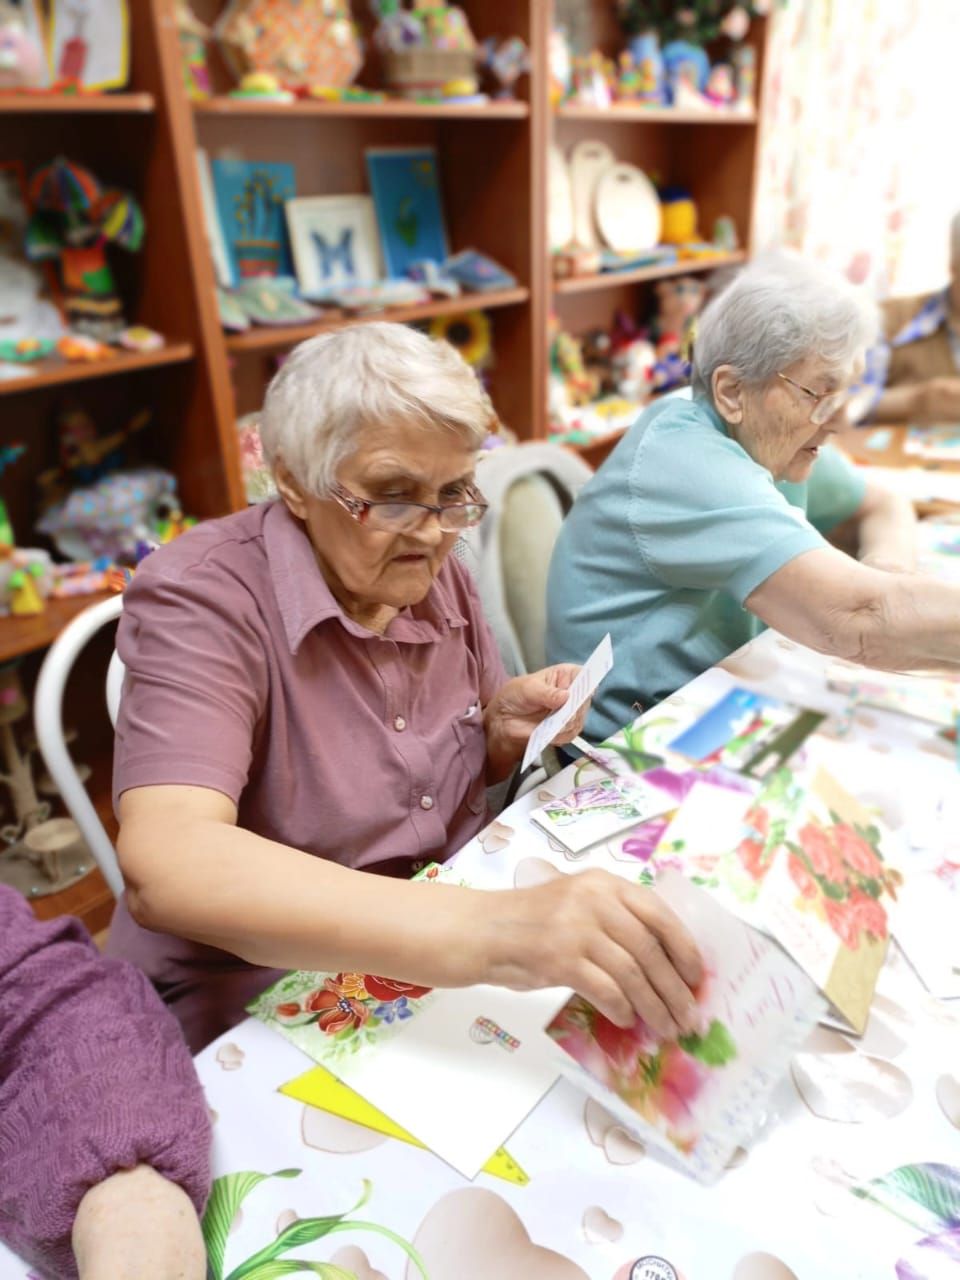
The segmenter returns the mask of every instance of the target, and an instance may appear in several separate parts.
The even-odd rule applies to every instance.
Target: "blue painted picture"
[[[341,290],[374,284],[380,279],[382,272],[376,221],[371,198],[362,194],[298,198],[287,203],[286,211],[298,283],[302,296],[314,301],[334,298]]]
[[[387,275],[392,278],[405,277],[410,264],[427,258],[442,264],[450,254],[443,215],[436,153],[433,147],[367,149],[366,160],[370,185],[376,212]]]
[[[295,172],[292,164],[222,159],[213,159],[211,167],[215,199],[234,283],[259,276],[290,277],[293,273],[284,209],[285,203],[295,196]]]

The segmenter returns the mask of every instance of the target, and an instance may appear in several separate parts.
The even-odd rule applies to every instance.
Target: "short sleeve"
[[[824,535],[857,513],[863,502],[866,486],[864,475],[838,450],[828,445],[822,449],[808,480],[806,509],[808,521]]]
[[[267,661],[252,599],[245,618],[241,592],[224,592],[222,567],[202,563],[168,577],[157,552],[157,565],[145,560],[126,592],[116,645],[126,670],[116,735],[114,765],[114,803],[129,788],[151,785],[192,785],[219,790],[237,804],[249,777],[255,732],[267,699]]]
[[[649,572],[666,586],[696,590],[726,590],[741,604],[758,586],[796,556],[825,545],[821,536],[775,487],[768,472],[752,460],[738,444],[719,431],[703,424],[703,410],[691,403],[682,414],[672,413],[669,424],[652,423],[640,442],[630,472],[629,519],[634,538]]]

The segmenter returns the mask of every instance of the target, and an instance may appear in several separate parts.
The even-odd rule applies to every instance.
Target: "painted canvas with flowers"
[[[733,915],[676,870],[663,871],[656,888],[698,940],[706,974],[696,994],[702,1017],[699,1032],[670,1042],[659,1039],[640,1018],[629,1029],[616,1026],[580,997],[571,998],[546,1029],[559,1048],[559,1069],[646,1142],[669,1152],[685,1169],[706,1182],[720,1176],[738,1146],[747,1145],[758,1128],[768,1096],[785,1072],[790,1058],[824,1008],[814,985],[779,947]]]

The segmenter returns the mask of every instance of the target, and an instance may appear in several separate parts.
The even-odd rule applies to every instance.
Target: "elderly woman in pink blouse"
[[[177,1013],[194,1048],[242,1018],[243,1004],[286,968],[374,972],[428,987],[491,983],[518,989],[571,985],[621,1025],[639,1013],[666,1035],[695,1027],[700,961],[694,942],[654,892],[596,870],[529,889],[493,892],[411,882],[408,877],[430,860],[444,861],[486,822],[486,787],[516,766],[535,723],[563,704],[576,668],[565,664],[507,681],[471,579],[450,551],[459,533],[480,521],[485,507],[474,476],[478,448],[494,421],[491,402],[453,348],[398,325],[377,322],[327,334],[298,346],[268,388],[260,430],[281,498],[200,527],[150,556],[127,592],[117,643],[127,674],[117,735],[114,786],[121,827],[118,848],[128,892],[117,908],[109,949],[139,962]]]

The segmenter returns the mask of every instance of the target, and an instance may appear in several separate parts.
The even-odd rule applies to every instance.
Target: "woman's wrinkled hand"
[[[557,664],[510,680],[498,690],[483,712],[491,774],[501,777],[522,758],[529,737],[541,720],[564,705],[570,686],[581,669],[577,664]],[[553,741],[557,745],[568,742],[581,732],[589,707],[588,701],[571,718]]]
[[[486,922],[491,982],[523,991],[561,985],[571,987],[619,1026],[630,1026],[638,1015],[658,1034],[669,1039],[699,1031],[701,1017],[693,992],[702,978],[702,963],[695,941],[676,915],[655,892],[596,868],[579,874],[563,875],[533,888],[490,894],[490,908]]]

